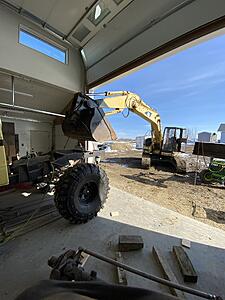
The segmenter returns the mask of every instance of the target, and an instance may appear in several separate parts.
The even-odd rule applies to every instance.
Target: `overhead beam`
[[[0,103],[0,107],[7,108],[13,111],[24,111],[36,113],[41,114],[50,115],[48,116],[53,116],[63,118],[66,116],[63,114],[55,113],[53,112],[45,111],[37,109],[15,105],[14,103],[12,104],[4,103]]]

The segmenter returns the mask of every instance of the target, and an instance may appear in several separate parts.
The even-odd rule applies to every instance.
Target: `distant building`
[[[139,136],[137,137],[136,138],[136,149],[143,149],[144,139],[145,141],[145,136]]]
[[[219,133],[220,131],[221,133],[220,143],[225,143],[225,124],[223,123],[221,123],[218,129]]]
[[[198,133],[198,141],[201,142],[209,142],[216,143],[217,141],[217,135],[216,133],[206,132],[202,132]]]
[[[145,135],[143,136],[137,136],[135,141],[136,143],[136,149],[143,149],[145,139],[150,138],[150,135]]]

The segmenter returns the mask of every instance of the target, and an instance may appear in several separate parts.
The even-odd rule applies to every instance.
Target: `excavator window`
[[[163,136],[163,140],[162,151],[167,152],[183,152],[183,144],[186,144],[187,139],[186,136],[185,129],[181,128],[171,127],[166,127],[164,130]]]

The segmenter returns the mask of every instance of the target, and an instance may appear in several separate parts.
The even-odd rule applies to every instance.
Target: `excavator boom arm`
[[[144,119],[151,124],[152,132],[152,145],[154,145],[154,150],[159,151],[162,143],[162,136],[160,118],[158,112],[149,106],[136,94],[126,91],[117,91],[113,92],[105,92],[103,99],[94,100],[86,95],[79,93],[75,94],[74,98],[69,107],[62,125],[63,132],[66,136],[80,140],[99,141],[97,142],[116,139],[116,135],[105,116],[116,114],[123,111],[126,108]],[[102,108],[108,108],[113,109],[109,112],[104,112]]]
[[[151,124],[152,130],[152,136],[154,144],[160,145],[162,141],[162,136],[160,116],[159,116],[158,112],[145,103],[138,95],[130,92],[122,91],[118,91],[114,92],[105,92],[106,97],[103,99],[97,100],[98,104],[101,108],[110,108],[114,110],[105,113],[106,115],[110,115],[122,112],[126,108],[139,116],[144,119]]]

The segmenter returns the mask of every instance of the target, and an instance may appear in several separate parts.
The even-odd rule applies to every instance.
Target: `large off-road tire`
[[[65,173],[60,179],[56,186],[55,197],[55,203],[58,210],[61,215],[72,223],[78,224],[87,222],[97,215],[97,214],[103,206],[106,201],[108,195],[109,189],[109,181],[105,171],[98,166],[94,164],[86,164],[82,163],[68,169]]]
[[[205,169],[201,171],[199,175],[200,175],[200,178],[202,182],[207,184],[212,182],[213,181],[212,172],[210,170],[206,169]]]

